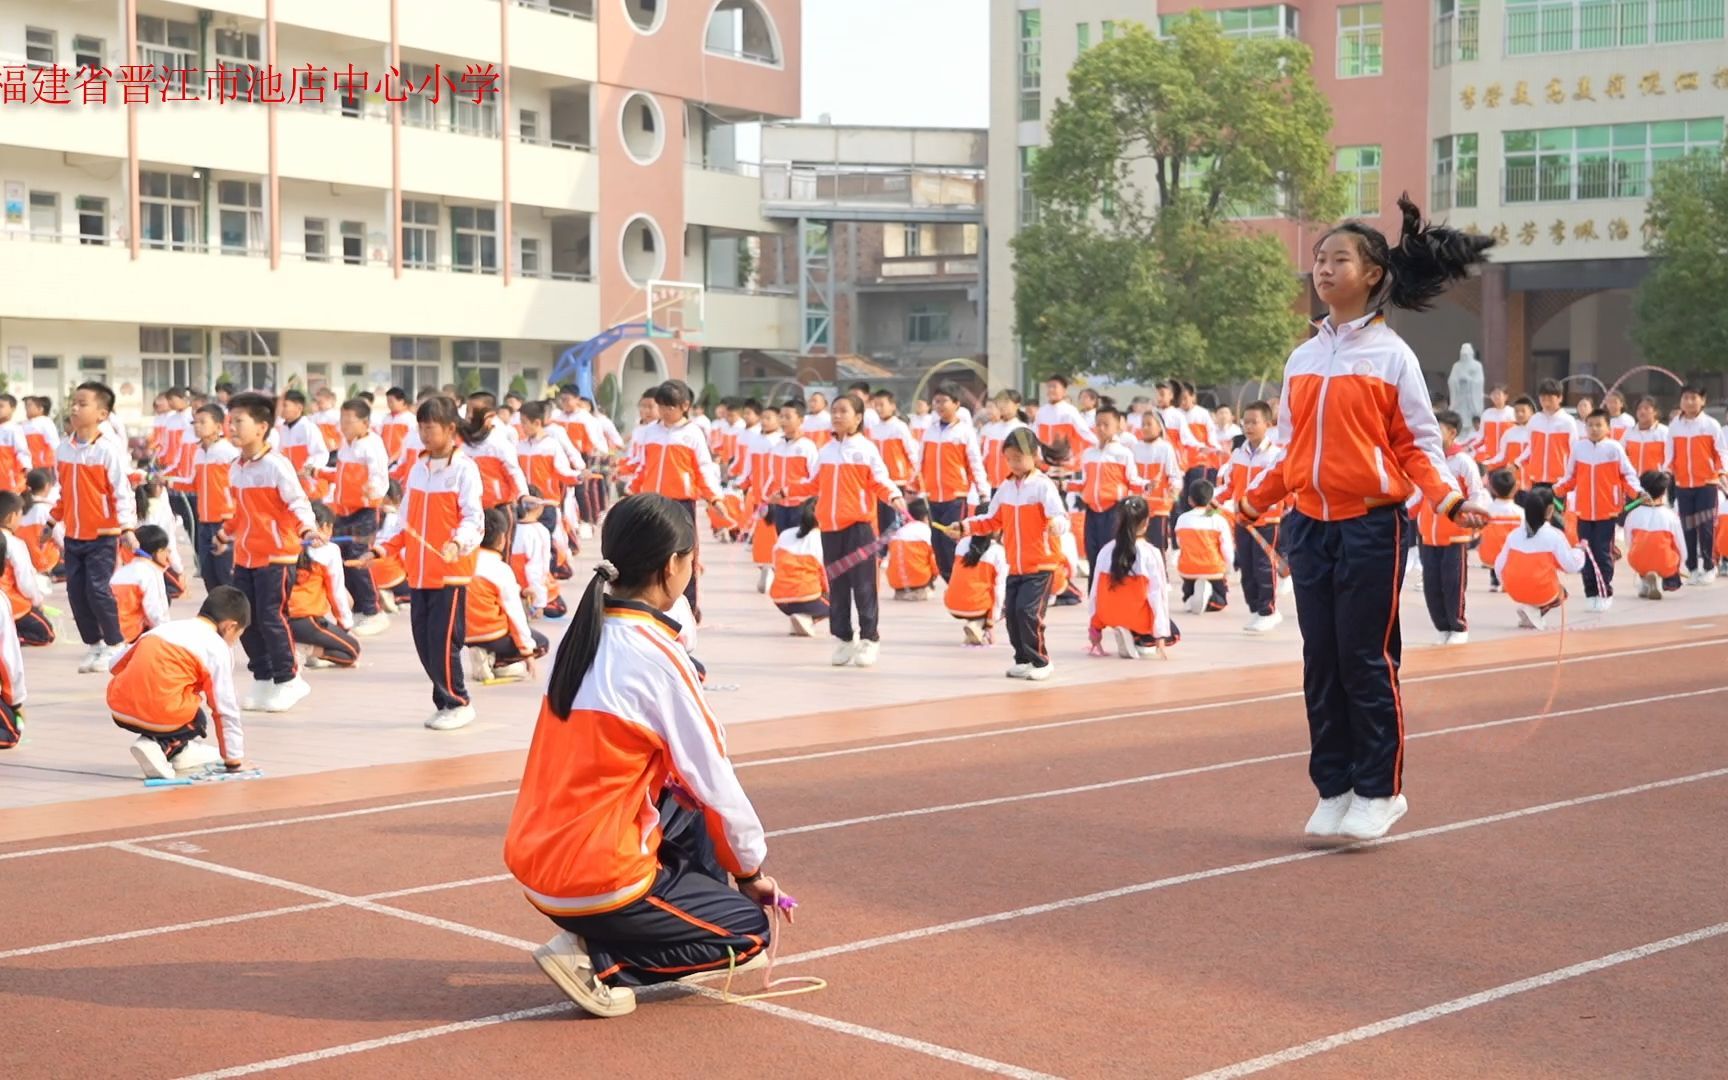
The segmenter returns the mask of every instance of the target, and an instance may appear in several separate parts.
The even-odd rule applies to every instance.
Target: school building
[[[1720,152],[1728,106],[1724,0],[1306,0],[1250,5],[1238,0],[1011,0],[992,7],[988,257],[990,354],[995,382],[1018,382],[1020,363],[1013,335],[1012,236],[1038,213],[1026,183],[1055,102],[1065,95],[1069,69],[1084,50],[1112,37],[1127,20],[1154,28],[1197,8],[1214,16],[1231,37],[1297,37],[1313,50],[1313,76],[1335,112],[1336,169],[1349,177],[1353,214],[1396,230],[1398,192],[1406,191],[1434,216],[1499,237],[1493,265],[1479,278],[1453,291],[1434,314],[1393,316],[1438,388],[1466,342],[1475,345],[1490,381],[1530,389],[1542,377],[1590,376],[1610,384],[1637,364],[1682,365],[1676,358],[1642,357],[1630,339],[1632,291],[1649,269],[1643,246],[1649,179],[1659,163],[1686,154]],[[1306,272],[1315,232],[1270,217],[1261,225],[1288,239],[1296,272]],[[1626,390],[1675,394],[1669,379],[1628,379]],[[1589,379],[1578,379],[1574,390],[1594,389]]]
[[[99,377],[117,388],[123,417],[136,421],[167,386],[352,390],[439,385],[542,388],[569,346],[648,315],[650,281],[705,286],[703,332],[684,341],[624,338],[600,356],[594,381],[624,401],[668,376],[701,384],[747,349],[795,348],[797,307],[792,297],[756,288],[750,268],[761,241],[784,228],[762,216],[760,177],[736,155],[737,127],[800,114],[801,0],[440,0],[230,0],[11,1],[0,10],[0,356],[9,389],[61,398],[76,381]]]

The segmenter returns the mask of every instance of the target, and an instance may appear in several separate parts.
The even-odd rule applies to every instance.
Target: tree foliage
[[[1635,298],[1633,336],[1649,362],[1687,370],[1721,370],[1728,367],[1728,282],[1728,172],[1723,171],[1728,149],[1725,145],[1723,157],[1701,155],[1663,165],[1655,174],[1648,210],[1650,229],[1646,247],[1655,262]]]
[[[1068,99],[1057,104],[1031,179],[1040,219],[1016,237],[1016,327],[1031,365],[1039,372],[1070,370],[1139,380],[1173,373],[1204,382],[1263,375],[1277,369],[1303,325],[1294,308],[1302,289],[1282,240],[1247,228],[1236,219],[1248,215],[1330,220],[1343,212],[1342,186],[1332,173],[1331,110],[1309,73],[1311,53],[1297,40],[1227,40],[1212,20],[1197,15],[1178,22],[1164,41],[1137,24],[1083,55],[1070,74]]]

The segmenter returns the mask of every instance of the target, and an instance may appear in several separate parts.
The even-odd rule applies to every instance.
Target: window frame
[[[274,392],[280,379],[281,352],[279,331],[247,329],[221,331],[218,336],[218,359],[223,377],[232,383],[237,390],[251,389],[263,392]],[[257,378],[260,373],[266,374],[266,379],[262,382]],[[235,370],[243,372],[245,377],[236,377]]]
[[[144,399],[149,400],[173,387],[201,388],[205,383],[206,358],[203,348],[203,331],[197,328],[166,326],[140,325],[139,330],[139,353],[141,361],[141,381]],[[151,341],[152,337],[158,335],[161,341]]]
[[[25,26],[25,53],[26,67],[33,70],[49,69],[58,66],[58,31],[51,28],[32,26]],[[47,58],[42,60],[34,53],[46,49]],[[45,43],[40,38],[46,38]]]
[[[952,310],[946,306],[931,304],[920,304],[909,308],[906,315],[905,330],[905,341],[911,345],[932,345],[949,344],[954,340],[952,330]]]
[[[106,246],[109,242],[109,201],[106,197],[75,195],[74,210],[79,220],[79,241],[81,245],[92,246]],[[100,231],[93,233],[86,231],[84,222],[87,216],[99,216],[101,223]],[[85,204],[93,204],[99,208],[94,210],[87,209]]]
[[[310,262],[328,262],[331,257],[329,241],[330,239],[329,218],[305,217],[303,221],[303,257]],[[318,251],[314,252],[314,238],[316,238]]]
[[[506,384],[503,375],[502,341],[498,339],[465,339],[452,340],[452,376],[460,391],[466,372],[471,370],[479,373],[481,389],[502,398]],[[464,364],[462,358],[465,345],[471,352],[470,363]],[[484,353],[493,353],[490,359]]]
[[[399,241],[402,247],[403,265],[410,268],[435,270],[439,268],[439,254],[438,250],[439,228],[438,224],[440,204],[435,201],[403,198],[402,203],[402,218]],[[415,216],[423,209],[429,211],[430,221],[422,220]],[[410,231],[415,234],[419,244],[410,243]],[[424,249],[420,255],[413,254],[417,247]]]
[[[157,250],[204,251],[206,247],[204,228],[204,202],[201,182],[190,174],[157,170],[148,170],[140,173],[140,228],[142,245]],[[149,210],[160,209],[164,231],[162,238],[153,240],[149,236]],[[175,225],[178,220],[190,221],[189,239],[177,241],[174,237]],[[151,195],[147,190],[151,181],[161,178],[164,195]],[[193,194],[175,193],[182,187],[181,180]]]
[[[1335,153],[1335,173],[1350,178],[1350,206],[1345,216],[1353,218],[1378,217],[1382,211],[1384,170],[1385,164],[1383,144],[1353,144],[1337,147]],[[1364,198],[1367,181],[1372,176],[1373,205],[1369,206]],[[1375,159],[1373,166],[1362,165],[1361,158],[1365,152],[1372,152]],[[1355,161],[1348,168],[1344,164],[1345,154],[1354,154]]]
[[[1337,8],[1336,77],[1342,80],[1375,77],[1384,75],[1385,17],[1383,0],[1343,5]],[[1357,21],[1353,24],[1346,22],[1349,13],[1354,13]],[[1368,21],[1369,9],[1374,9],[1372,22]]]
[[[439,388],[443,385],[442,366],[442,339],[435,337],[403,336],[391,336],[389,343],[392,385],[403,387],[411,401],[416,399],[418,392],[426,386]]]
[[[1042,12],[1036,8],[1018,10],[1019,43],[1017,52],[1018,104],[1017,114],[1019,122],[1034,122],[1042,119]]]
[[[495,208],[466,205],[453,205],[448,208],[452,240],[451,267],[454,272],[492,274],[498,273],[498,214]],[[490,227],[481,227],[480,222],[482,214],[491,216]],[[464,244],[472,245],[471,258],[464,258]],[[460,224],[458,219],[465,216],[471,220],[469,224]]]
[[[56,191],[49,191],[33,188],[29,190],[26,202],[28,233],[32,239],[43,238],[52,238],[55,243],[61,240],[62,223],[60,194]],[[37,228],[36,213],[39,205],[50,206],[52,211],[52,219],[48,228]]]
[[[218,179],[216,183],[216,198],[218,241],[220,252],[225,255],[260,256],[269,248],[268,224],[264,212],[263,182],[254,180]],[[228,243],[228,221],[231,215],[239,215],[244,223],[244,242],[239,247]],[[227,201],[233,185],[240,185],[244,202]]]

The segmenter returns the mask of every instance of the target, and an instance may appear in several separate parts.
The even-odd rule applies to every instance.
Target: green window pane
[[[1687,141],[1695,144],[1704,143],[1719,145],[1724,139],[1724,122],[1723,118],[1691,120],[1687,122]]]
[[[1474,134],[1463,134],[1456,136],[1458,157],[1476,157],[1478,152],[1478,136]]]
[[[1544,151],[1569,150],[1573,145],[1574,133],[1573,129],[1568,128],[1545,129],[1538,133],[1540,149]]]
[[[1650,153],[1652,162],[1657,163],[1680,159],[1686,155],[1682,147],[1653,147]]]
[[[1613,146],[1620,147],[1644,146],[1647,142],[1648,125],[1641,123],[1614,125],[1613,132]]]
[[[1503,147],[1506,153],[1523,152],[1531,152],[1535,150],[1537,145],[1537,133],[1533,131],[1508,131],[1503,133]]]
[[[1576,131],[1576,144],[1579,150],[1608,148],[1611,143],[1611,128],[1606,126],[1579,127]]]
[[[1249,29],[1249,20],[1247,12],[1242,10],[1227,10],[1220,13],[1220,24],[1226,34],[1241,33]]]
[[[1686,135],[1686,121],[1663,121],[1650,124],[1650,141],[1651,145],[1684,143]]]

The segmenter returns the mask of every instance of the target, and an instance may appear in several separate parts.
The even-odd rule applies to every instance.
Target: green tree
[[[526,400],[528,398],[529,388],[527,381],[523,375],[518,374],[510,380],[507,392],[522,397]]]
[[[1301,330],[1300,283],[1281,240],[1241,225],[1239,217],[1280,215],[1310,221],[1339,217],[1345,207],[1341,182],[1332,174],[1331,110],[1309,73],[1311,53],[1297,40],[1226,39],[1214,21],[1196,14],[1175,24],[1166,40],[1135,24],[1085,54],[1070,72],[1069,99],[1058,103],[1031,178],[1040,219],[1016,237],[1016,326],[1031,366],[1039,374],[1065,369],[1139,380],[1174,373],[1205,382],[1266,375],[1276,370]]]
[[[1722,156],[1700,155],[1663,165],[1655,174],[1647,215],[1650,223],[1646,248],[1654,259],[1651,271],[1641,284],[1634,302],[1633,337],[1649,362],[1690,371],[1728,369],[1728,308],[1723,301],[1728,295],[1728,172],[1723,171],[1728,152],[1726,144]]]

